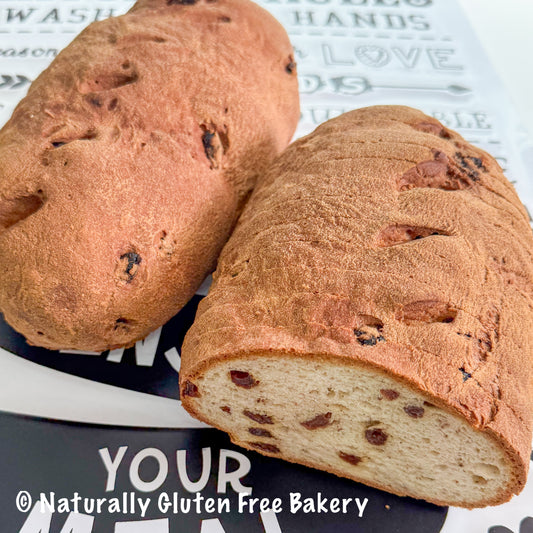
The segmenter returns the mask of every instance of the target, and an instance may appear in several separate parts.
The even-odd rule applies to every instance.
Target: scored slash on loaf
[[[193,415],[229,433],[234,443],[259,452],[332,472],[397,494],[425,499],[436,504],[475,507],[500,504],[522,489],[527,477],[532,434],[533,272],[533,239],[528,215],[495,160],[421,112],[406,107],[380,106],[350,112],[319,126],[315,132],[295,142],[272,165],[259,182],[219,260],[211,291],[201,304],[183,345],[180,383],[183,406]]]
[[[191,297],[212,268],[260,171],[289,143],[299,118],[297,78],[292,47],[284,29],[270,14],[249,0],[139,0],[126,15],[91,24],[67,47],[37,79],[0,133],[0,310],[9,324],[25,336],[29,343],[53,349],[73,349],[97,351],[133,344],[170,319]]]

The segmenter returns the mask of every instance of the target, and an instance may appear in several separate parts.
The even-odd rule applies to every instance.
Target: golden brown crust
[[[525,485],[531,449],[531,356],[533,345],[533,241],[527,213],[494,159],[419,111],[403,107],[381,106],[350,112],[319,127],[314,133],[294,143],[274,163],[255,190],[232,237],[222,252],[211,292],[200,305],[196,320],[186,337],[182,353],[181,380],[197,376],[223,358],[264,352],[279,355],[316,356],[378,368],[427,395],[430,401],[465,418],[476,429],[499,441],[513,467],[513,484],[487,505],[505,501]],[[378,331],[384,341],[364,342],[372,331]],[[194,400],[186,398],[183,406],[193,410]]]
[[[73,348],[98,351],[135,342],[169,319],[184,305],[210,271],[259,172],[288,144],[299,118],[297,82],[291,45],[283,28],[268,13],[248,0],[200,1],[192,5],[162,0],[140,0],[127,15],[92,24],[69,45],[34,83],[0,134],[0,308],[8,322],[32,343],[51,348]]]

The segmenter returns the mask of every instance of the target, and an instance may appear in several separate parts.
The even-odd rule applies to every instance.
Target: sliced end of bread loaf
[[[182,395],[184,406],[195,416],[229,433],[233,442],[246,448],[271,456],[325,470],[400,495],[423,499],[440,505],[453,505],[471,508],[498,504],[509,499],[520,484],[516,461],[494,436],[474,428],[462,417],[437,405],[435,400],[376,368],[351,364],[343,365],[321,357],[301,357],[266,354],[246,355],[245,357],[218,361],[199,376],[182,381]]]

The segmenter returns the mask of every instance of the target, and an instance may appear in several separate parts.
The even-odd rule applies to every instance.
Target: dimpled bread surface
[[[134,343],[167,321],[187,302],[212,268],[260,171],[289,143],[299,118],[297,79],[292,47],[284,29],[269,13],[247,0],[201,0],[197,1],[141,0],[125,15],[89,25],[35,81],[0,133],[0,309],[8,323],[25,336],[29,343],[54,349],[63,348],[100,351]]]
[[[229,433],[235,443],[260,453],[315,467],[395,493],[442,504],[472,508],[503,503],[523,488],[527,475],[532,435],[532,335],[533,239],[528,215],[495,159],[421,112],[407,107],[379,106],[349,112],[322,125],[290,146],[261,178],[219,260],[213,283],[183,344],[180,388],[184,407],[193,415]]]

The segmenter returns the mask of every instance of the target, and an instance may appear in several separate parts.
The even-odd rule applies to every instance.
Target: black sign
[[[408,498],[401,498],[322,472],[243,450],[232,445],[225,434],[213,429],[143,429],[67,423],[20,416],[0,412],[0,449],[2,460],[0,511],[2,532],[25,533],[261,533],[390,533],[438,533],[446,519],[447,509]]]

